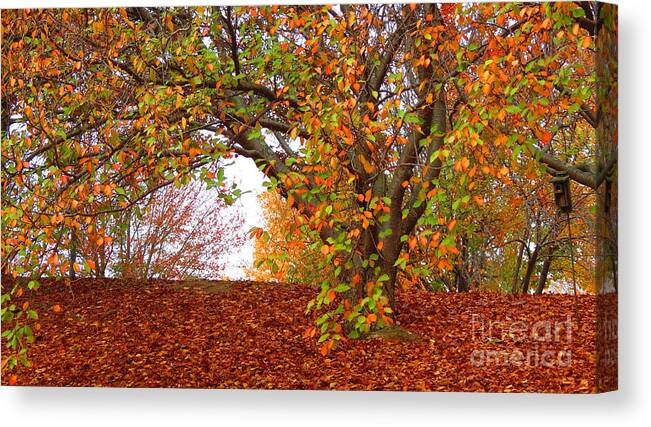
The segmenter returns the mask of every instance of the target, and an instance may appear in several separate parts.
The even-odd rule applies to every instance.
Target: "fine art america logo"
[[[481,315],[473,314],[471,323],[473,340],[478,343],[486,343],[499,344],[506,340],[516,344],[512,348],[489,349],[475,349],[470,356],[470,361],[473,366],[523,366],[556,368],[570,366],[572,362],[571,343],[574,324],[570,315],[564,321],[552,320],[539,320],[533,323],[529,323],[522,321],[496,321],[484,319]]]

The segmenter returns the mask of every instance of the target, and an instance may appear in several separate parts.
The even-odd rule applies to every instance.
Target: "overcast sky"
[[[253,227],[260,227],[264,226],[264,221],[261,207],[257,196],[266,190],[262,184],[266,178],[263,173],[258,170],[252,160],[238,156],[231,165],[225,167],[225,176],[228,182],[234,182],[243,193],[241,197],[229,209],[235,209],[239,210],[244,220],[242,227],[248,236],[248,231]],[[252,265],[253,259],[254,240],[250,239],[243,245],[241,249],[230,258],[226,268],[225,275],[231,279],[245,279],[244,268]]]

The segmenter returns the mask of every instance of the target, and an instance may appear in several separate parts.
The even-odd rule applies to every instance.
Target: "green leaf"
[[[585,17],[585,12],[583,8],[579,7],[574,9],[573,8],[572,14],[574,18],[578,18]]]
[[[338,286],[334,288],[334,291],[339,293],[348,291],[350,288],[351,287],[345,284],[339,284]]]

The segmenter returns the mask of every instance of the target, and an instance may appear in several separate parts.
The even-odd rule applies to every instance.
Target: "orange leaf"
[[[466,157],[463,157],[461,161],[461,163],[463,167],[464,170],[468,168],[470,164],[470,160]]]
[[[62,310],[61,306],[59,304],[55,304],[52,308],[52,310],[56,313],[60,313]]]
[[[371,296],[373,292],[375,285],[375,283],[373,282],[369,282],[366,284],[367,292],[368,296]]]
[[[324,342],[322,346],[321,347],[320,351],[323,356],[326,356],[329,352],[333,345],[333,341],[331,340],[327,340],[329,341]]]
[[[552,137],[552,136],[551,132],[548,131],[544,131],[541,135],[541,142],[546,145],[547,144],[551,141]]]
[[[408,245],[411,250],[412,250],[416,247],[417,243],[417,238],[414,236],[412,236],[408,241]]]
[[[51,266],[56,266],[58,263],[58,255],[55,253],[48,258],[48,264]]]
[[[321,346],[320,351],[321,355],[326,356],[328,353],[329,349],[327,345],[327,342],[326,342]]]

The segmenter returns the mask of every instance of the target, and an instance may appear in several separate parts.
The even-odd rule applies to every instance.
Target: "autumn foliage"
[[[318,235],[307,230],[306,222],[303,216],[287,204],[280,194],[274,191],[262,193],[259,198],[263,211],[265,227],[251,230],[251,237],[255,238],[254,261],[248,273],[252,279],[260,281],[276,281],[284,283],[312,283],[322,280],[325,276],[334,279],[334,268],[321,269],[319,264],[322,244]]]
[[[40,277],[112,269],[126,277],[183,277],[211,274],[225,236],[208,251],[209,258],[184,259],[187,249],[200,250],[213,230],[211,212],[191,213],[193,185],[205,185],[229,205],[241,192],[227,184],[224,171],[235,157],[249,159],[266,175],[268,227],[248,231],[256,239],[259,274],[266,279],[306,281],[318,287],[306,310],[315,323],[306,330],[325,355],[343,341],[395,328],[404,308],[397,296],[401,287],[464,292],[475,289],[542,293],[550,283],[565,290],[601,291],[617,287],[616,212],[616,80],[616,12],[612,6],[583,2],[556,3],[404,4],[309,6],[13,10],[3,13],[2,76],[2,267],[7,276],[28,278],[35,288]],[[10,302],[19,288],[3,288],[3,314],[14,323],[5,341],[11,350],[24,355],[23,342],[34,336],[24,317],[37,315]],[[573,212],[561,215],[549,184],[551,176],[567,176],[574,199]],[[193,233],[179,225],[190,216],[199,228]]]

